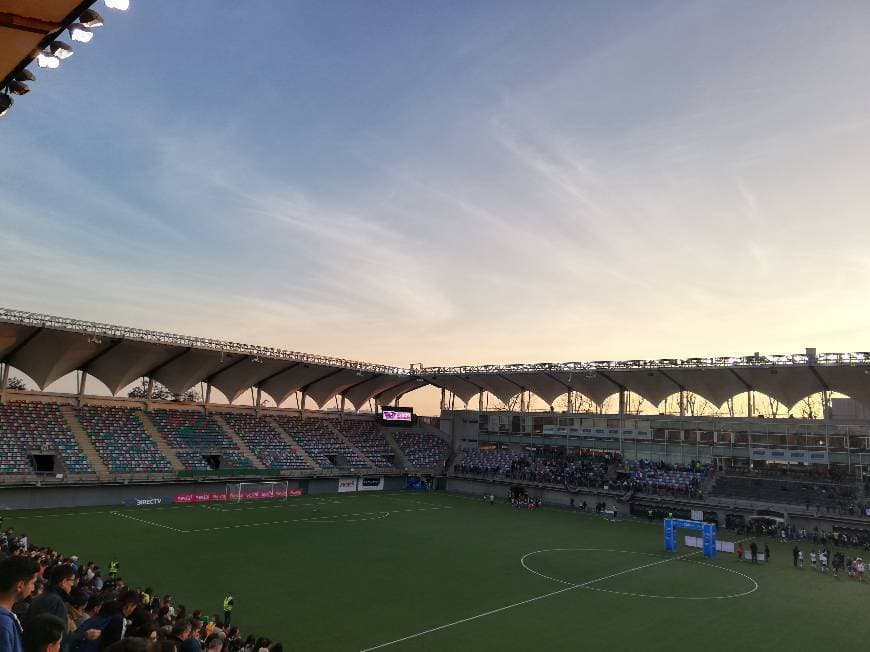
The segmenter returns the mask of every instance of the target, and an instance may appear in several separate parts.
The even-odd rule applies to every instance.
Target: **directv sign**
[[[171,504],[174,502],[172,497],[144,497],[140,498],[123,499],[123,505],[129,507],[150,506],[166,504]]]

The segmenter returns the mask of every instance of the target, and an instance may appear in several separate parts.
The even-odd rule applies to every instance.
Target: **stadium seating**
[[[332,469],[336,466],[328,457],[338,455],[344,457],[352,468],[369,468],[367,462],[361,458],[344,442],[332,432],[326,420],[314,418],[303,419],[299,416],[279,415],[275,417],[278,422],[318,465],[325,469]]]
[[[629,472],[628,477],[624,480],[626,489],[631,489],[644,493],[659,493],[663,491],[678,493],[693,494],[699,490],[703,480],[712,469],[710,464],[699,464],[689,465],[657,463],[645,460],[633,460],[627,462]]]
[[[93,473],[94,469],[81,449],[64,417],[58,404],[37,402],[11,402],[0,406],[0,473],[34,473],[28,453],[34,451],[58,451],[69,473]]]
[[[391,461],[392,453],[388,441],[381,433],[376,423],[370,420],[346,419],[342,422],[336,421],[332,422],[333,426],[337,429],[359,450],[369,459],[376,468],[395,468]]]
[[[155,472],[172,472],[172,466],[145,430],[144,425],[134,409],[124,407],[96,406],[87,406],[76,411],[77,417],[93,442],[96,449],[109,471],[116,473]]]
[[[247,468],[252,466],[252,462],[237,448],[232,440],[214,420],[199,412],[158,409],[149,413],[156,428],[175,451],[178,459],[188,470],[206,470],[210,468],[203,455],[219,455],[232,468]]]
[[[443,464],[449,453],[449,446],[444,440],[437,436],[427,433],[423,433],[416,431],[397,431],[394,435],[396,442],[411,465],[418,468],[431,468]]]
[[[734,475],[720,475],[713,486],[711,495],[760,502],[799,505],[809,508],[815,507],[828,510],[832,509],[841,510],[846,509],[858,498],[855,484],[847,483],[815,482],[807,480],[773,479],[768,477],[759,477]]]
[[[220,414],[226,422],[263,464],[266,468],[279,469],[311,470],[311,466],[297,452],[292,449],[286,441],[275,429],[269,420],[265,418],[257,418],[254,414],[246,413],[229,412]]]
[[[515,454],[507,450],[490,451],[478,450],[469,450],[464,453],[462,457],[454,467],[458,472],[488,475],[506,474],[511,468],[512,463],[516,457]]]

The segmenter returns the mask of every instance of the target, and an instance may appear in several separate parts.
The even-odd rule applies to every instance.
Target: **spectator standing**
[[[234,605],[234,600],[232,594],[227,594],[223,601],[224,621],[225,625],[229,626],[231,622],[231,618],[232,612]]]
[[[24,652],[23,629],[17,617],[12,611],[12,607],[16,602],[26,599],[33,591],[38,575],[39,565],[32,559],[25,557],[15,557],[0,561],[0,650],[7,652]]]
[[[796,544],[793,549],[793,563],[795,568],[799,567],[798,566],[798,562],[800,554],[800,550]]]
[[[750,545],[751,558],[751,562],[755,564],[757,563],[758,552],[758,548],[757,544],[754,540]]]
[[[765,562],[768,563],[770,562],[770,550],[768,544],[765,544],[764,552]]]

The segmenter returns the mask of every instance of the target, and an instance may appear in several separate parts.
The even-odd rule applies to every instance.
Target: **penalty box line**
[[[387,647],[478,619],[541,600],[610,579],[652,567],[675,561],[699,554],[698,550],[681,556],[665,559],[653,562],[578,584],[573,585],[551,592],[458,620],[394,640],[363,649],[359,652],[369,652]]]

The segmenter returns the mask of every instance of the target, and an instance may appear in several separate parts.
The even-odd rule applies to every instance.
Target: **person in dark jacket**
[[[48,612],[44,612],[28,619],[28,624],[23,636],[24,646],[24,652],[59,652],[62,638],[66,630],[66,622]]]
[[[126,590],[119,596],[117,601],[106,603],[101,611],[101,615],[109,616],[108,622],[102,629],[102,634],[100,638],[100,649],[102,650],[119,641],[125,636],[128,623],[127,619],[136,609],[139,605],[139,594],[133,590]]]
[[[62,565],[56,567],[51,571],[50,582],[41,596],[33,601],[27,613],[24,628],[26,632],[29,623],[33,618],[43,613],[48,613],[60,618],[64,625],[66,631],[68,613],[67,608],[67,603],[69,599],[69,594],[74,584],[76,572],[71,565]]]

